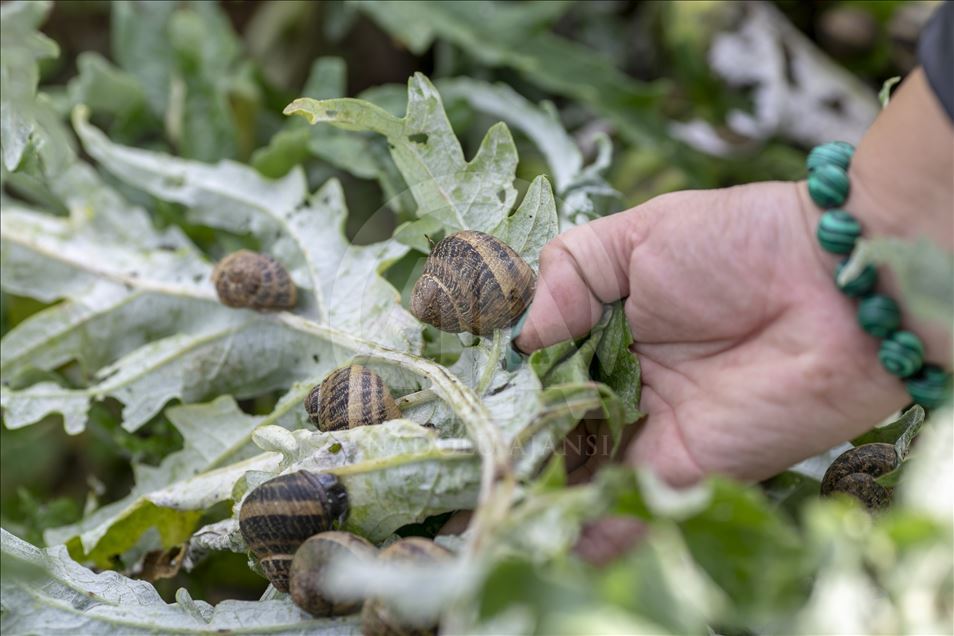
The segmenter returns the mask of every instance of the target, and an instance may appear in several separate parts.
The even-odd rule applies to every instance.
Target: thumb
[[[540,260],[540,273],[535,293],[527,317],[516,344],[522,351],[531,351],[565,340],[584,336],[601,318],[604,305],[629,295],[629,260],[640,233],[640,213],[635,209],[602,218],[570,230],[556,237],[542,249]]]

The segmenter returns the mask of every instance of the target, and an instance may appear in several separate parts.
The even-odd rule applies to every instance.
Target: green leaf
[[[890,95],[894,86],[901,82],[901,76],[894,76],[884,81],[881,88],[878,93],[878,99],[882,107],[883,108],[887,107],[890,100]]]
[[[631,142],[655,145],[665,140],[666,131],[654,109],[662,95],[659,86],[640,83],[616,69],[610,61],[583,46],[539,28],[527,30],[529,12],[531,23],[538,23],[531,3],[521,4],[448,1],[434,2],[412,1],[397,3],[363,0],[356,5],[412,50],[419,52],[429,45],[434,36],[439,36],[463,49],[481,63],[491,66],[508,66],[520,72],[526,80],[544,89],[588,104],[612,121]]]
[[[550,104],[534,105],[505,84],[492,84],[468,78],[439,79],[437,86],[446,103],[465,102],[478,111],[501,119],[530,138],[546,159],[559,201],[560,217],[564,227],[577,224],[620,208],[619,195],[601,175],[609,166],[612,150],[611,142],[604,136],[598,137],[599,154],[592,165],[584,166],[582,154],[571,136],[567,133]]]
[[[317,433],[301,430],[293,433],[272,427],[259,430],[255,437],[256,444],[267,450],[281,451],[285,457],[283,473],[302,469],[337,474],[349,494],[350,512],[344,527],[378,543],[401,526],[422,521],[430,516],[457,509],[469,509],[475,507],[480,477],[480,467],[469,441],[457,439],[440,440],[435,432],[409,420],[395,420],[379,425],[325,433]]]
[[[391,147],[391,154],[418,203],[418,217],[434,216],[450,231],[472,229],[490,232],[508,215],[517,194],[513,184],[517,162],[516,148],[506,126],[498,123],[489,130],[474,158],[468,163],[444,111],[440,96],[429,80],[417,73],[409,82],[407,115],[401,119],[368,102],[354,99],[315,100],[302,97],[286,107],[285,114],[302,114],[310,123],[327,122],[344,129],[373,131],[386,137]]]
[[[120,67],[137,78],[146,96],[152,113],[158,117],[165,116],[173,72],[173,62],[169,46],[168,22],[176,7],[175,3],[144,3],[120,0],[111,4],[111,42],[113,55]]]
[[[304,631],[331,636],[359,634],[357,618],[314,619],[293,605],[290,600],[248,601],[225,600],[214,606],[191,598],[184,588],[176,593],[176,603],[167,604],[149,583],[127,578],[112,572],[95,573],[73,562],[63,546],[41,550],[17,538],[5,530],[0,530],[3,569],[0,584],[2,591],[2,628],[5,635],[79,633],[92,635],[103,634],[222,634],[300,634]]]
[[[31,137],[38,129],[35,102],[39,74],[37,61],[57,57],[60,50],[55,43],[37,30],[48,14],[53,3],[42,1],[31,2],[21,1],[5,3],[0,9],[0,90],[0,140],[3,167],[9,171],[15,170],[20,163]]]
[[[910,442],[919,430],[925,419],[925,410],[919,405],[914,405],[906,411],[897,419],[887,424],[874,428],[850,441],[855,446],[872,443],[902,444],[902,437],[906,440],[903,444],[904,448],[898,447],[899,457],[905,457]]]
[[[513,248],[534,270],[538,270],[539,256],[543,246],[559,233],[559,222],[556,206],[550,185],[545,177],[540,176],[533,180],[521,204],[515,213],[504,220],[492,233]]]

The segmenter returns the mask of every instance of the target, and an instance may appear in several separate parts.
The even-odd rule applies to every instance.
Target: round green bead
[[[952,376],[935,364],[925,364],[919,372],[905,381],[905,385],[913,401],[927,408],[938,408],[951,398]]]
[[[808,177],[808,190],[813,201],[821,208],[828,209],[840,206],[847,200],[850,188],[850,182],[847,172],[842,168],[833,164],[823,164],[812,170]]]
[[[923,363],[924,347],[919,337],[908,331],[897,331],[883,341],[878,356],[883,367],[890,373],[899,377],[904,378],[911,376],[919,370]]]
[[[830,164],[835,165],[847,171],[855,148],[849,143],[841,141],[836,141],[819,145],[813,148],[808,155],[806,162],[808,170],[812,171],[820,166]]]
[[[829,210],[821,215],[816,234],[821,247],[826,251],[835,254],[849,254],[854,248],[855,244],[861,233],[860,223],[850,214],[842,210]]]
[[[835,274],[836,284],[843,293],[850,297],[861,297],[866,295],[873,290],[877,283],[878,278],[877,269],[872,265],[866,265],[858,275],[842,284],[838,283],[839,278],[841,273],[849,261],[847,259],[838,264]]]
[[[860,301],[857,315],[860,326],[868,333],[879,338],[885,338],[900,327],[901,317],[900,308],[894,300],[884,295],[872,295]]]

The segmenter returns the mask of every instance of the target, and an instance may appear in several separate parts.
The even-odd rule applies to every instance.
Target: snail
[[[401,417],[401,413],[388,387],[377,373],[361,365],[352,365],[334,370],[318,385],[311,390],[305,400],[305,407],[311,422],[315,423],[321,431],[331,431],[376,424]]]
[[[431,621],[413,620],[401,615],[390,605],[379,599],[371,598],[364,603],[361,616],[362,636],[429,636],[437,633],[437,625]],[[428,564],[438,563],[448,560],[453,556],[451,552],[430,540],[417,537],[409,537],[397,541],[381,551],[379,556],[382,561]]]
[[[891,502],[892,490],[877,483],[876,478],[893,470],[898,464],[898,455],[893,445],[884,443],[871,443],[862,445],[845,452],[835,459],[826,472],[821,483],[821,495],[826,496],[838,493],[844,493],[859,499],[870,510],[877,510],[885,507]]]
[[[334,559],[349,553],[357,557],[373,558],[376,553],[376,548],[363,538],[347,532],[330,531],[314,535],[304,542],[297,550],[292,561],[289,575],[291,596],[296,605],[316,617],[335,616],[357,613],[361,606],[361,600],[337,596],[334,591],[326,582],[327,565]]]
[[[297,291],[286,269],[278,262],[266,255],[243,249],[229,255],[218,263],[211,274],[219,298],[223,304],[232,307],[260,309],[284,309],[293,307],[297,301]]]
[[[239,516],[240,531],[250,550],[257,560],[269,581],[280,591],[288,592],[288,574],[294,552],[307,539],[317,533],[326,531],[343,522],[349,510],[347,493],[336,477],[330,474],[299,471],[268,480],[251,491],[242,504]]]
[[[455,333],[466,331],[478,335],[487,335],[516,322],[532,300],[535,287],[535,273],[525,261],[510,247],[493,236],[478,231],[463,231],[448,236],[435,245],[425,263],[422,274],[413,288],[410,311],[415,317],[444,331]]]

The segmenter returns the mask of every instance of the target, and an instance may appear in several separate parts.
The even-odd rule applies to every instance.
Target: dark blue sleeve
[[[954,121],[954,2],[949,0],[942,3],[923,30],[920,37],[918,53],[929,83],[949,117]]]

